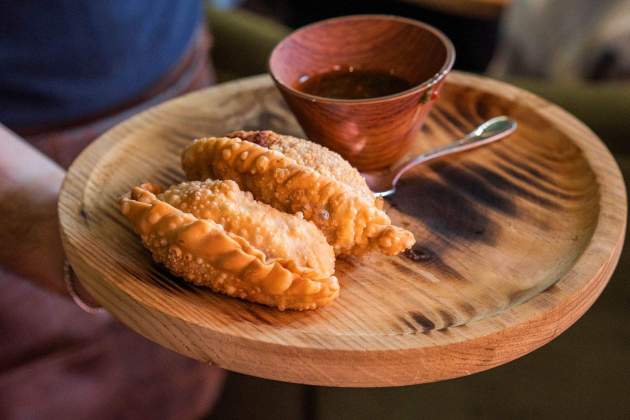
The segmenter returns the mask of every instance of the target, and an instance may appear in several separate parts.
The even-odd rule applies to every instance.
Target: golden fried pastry
[[[369,202],[373,202],[378,208],[382,208],[383,199],[374,195],[359,172],[337,153],[330,150],[316,143],[287,135],[282,135],[269,130],[259,131],[241,131],[230,132],[226,137],[233,138],[239,138],[269,149],[277,151],[294,160],[300,165],[306,166],[332,179],[346,184]]]
[[[283,309],[313,309],[330,303],[339,294],[339,285],[334,275],[334,255],[322,234],[310,223],[295,216],[284,214],[253,199],[250,194],[240,191],[234,182],[209,181],[204,183],[187,183],[173,187],[157,197],[160,187],[149,184],[134,188],[129,197],[124,197],[120,202],[121,211],[129,219],[156,261],[162,263],[174,274],[196,284],[206,286],[225,294]],[[264,215],[268,215],[270,222],[259,223]],[[277,234],[279,241],[266,241]],[[311,250],[305,249],[304,242],[312,246]],[[255,235],[259,235],[264,239],[260,242]]]
[[[357,172],[339,156],[325,148],[306,141],[265,132],[259,135],[251,132],[242,132],[243,136],[257,142],[245,141],[238,137],[208,138],[195,140],[182,154],[182,164],[188,179],[197,180],[213,178],[234,180],[243,189],[251,192],[254,198],[285,212],[302,215],[321,229],[337,255],[348,254],[358,255],[374,248],[387,255],[394,255],[412,246],[415,241],[410,232],[392,225],[390,220]]]
[[[159,199],[183,211],[188,212],[199,218],[211,220],[219,224],[228,232],[239,235],[258,248],[263,247],[268,258],[293,260],[298,266],[311,268],[330,277],[334,271],[334,254],[332,248],[314,224],[299,217],[282,212],[268,205],[254,200],[251,193],[241,191],[234,181],[219,181],[207,180],[186,182],[170,187],[158,196]]]

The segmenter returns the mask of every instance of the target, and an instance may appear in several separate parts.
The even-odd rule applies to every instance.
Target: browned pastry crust
[[[335,169],[336,161],[341,158],[321,146],[315,147],[305,140],[292,139],[283,144],[283,137],[267,135],[257,144],[237,138],[208,138],[195,140],[182,154],[182,164],[188,178],[199,180],[213,178],[234,180],[244,190],[250,191],[255,198],[280,210],[294,214],[300,213],[322,230],[337,255],[348,254],[358,255],[372,249],[377,249],[387,255],[394,255],[412,246],[415,241],[410,232],[392,225],[390,219],[380,208],[373,195],[352,174],[344,181],[345,175],[354,173],[344,163],[341,169]],[[244,136],[254,139],[255,135],[245,131]],[[297,156],[298,161],[288,155]]]
[[[336,181],[344,183],[368,202],[373,202],[378,208],[382,208],[383,202],[382,198],[374,196],[364,179],[359,172],[337,153],[316,143],[291,136],[279,134],[269,130],[257,131],[241,131],[230,132],[226,137],[233,138],[239,138],[269,149],[277,151],[294,160],[297,164],[306,166]]]
[[[165,265],[172,273],[198,285],[207,286],[218,292],[282,309],[313,309],[327,304],[337,297],[339,290],[337,279],[333,275],[334,256],[329,252],[329,262],[325,262],[326,257],[320,257],[316,267],[303,266],[291,255],[282,255],[282,249],[275,250],[276,256],[270,256],[264,245],[255,246],[242,236],[229,231],[211,219],[197,217],[193,213],[200,215],[205,209],[200,206],[191,213],[184,212],[155,196],[161,189],[149,183],[133,189],[129,197],[122,198],[120,203],[121,211],[131,222],[145,245],[151,252],[155,260]],[[216,183],[208,191],[222,191],[224,201],[234,200],[234,206],[238,206],[239,200],[243,201],[246,195],[241,192],[235,193],[235,185],[224,187]],[[184,202],[201,204],[193,195],[192,199],[180,201],[180,207]],[[312,263],[311,256],[303,255],[301,262]],[[302,235],[312,234],[310,227],[304,227]],[[301,221],[288,223],[296,226],[309,223]],[[171,201],[175,201],[174,193],[169,195]],[[315,235],[313,241],[323,241]]]

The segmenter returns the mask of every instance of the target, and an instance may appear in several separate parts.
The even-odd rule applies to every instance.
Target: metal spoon
[[[402,163],[396,165],[386,171],[364,172],[362,174],[370,188],[376,196],[384,197],[394,194],[396,190],[396,185],[398,181],[405,172],[417,165],[442,157],[467,150],[479,147],[502,139],[513,133],[517,127],[517,123],[513,120],[505,116],[500,116],[491,119],[478,126],[477,128],[462,138],[450,144],[430,150]]]

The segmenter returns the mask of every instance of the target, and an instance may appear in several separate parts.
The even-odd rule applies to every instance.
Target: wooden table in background
[[[451,13],[468,17],[487,18],[497,18],[505,8],[510,5],[512,0],[403,0],[405,2],[447,13]]]

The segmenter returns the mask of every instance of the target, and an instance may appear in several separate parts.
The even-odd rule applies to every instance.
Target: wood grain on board
[[[518,133],[500,143],[421,167],[405,177],[386,207],[394,222],[413,231],[418,242],[411,251],[397,257],[370,256],[337,261],[336,269],[342,288],[339,299],[327,308],[304,312],[282,312],[223,296],[183,283],[154,262],[117,208],[118,197],[140,182],[150,181],[168,185],[184,179],[178,160],[181,150],[195,137],[222,134],[235,129],[268,129],[301,136],[300,129],[267,76],[253,77],[188,95],[142,113],[110,131],[83,152],[70,169],[61,194],[59,206],[64,243],[70,261],[84,285],[116,317],[142,335],[179,353],[238,372],[284,381],[333,386],[391,386],[435,381],[474,373],[511,361],[547,343],[575,322],[595,301],[614,270],[623,242],[626,219],[626,192],[618,167],[601,141],[584,125],[559,108],[531,94],[501,82],[455,72],[447,80],[439,100],[417,138],[416,152],[453,140],[491,116],[506,114],[519,121]]]

